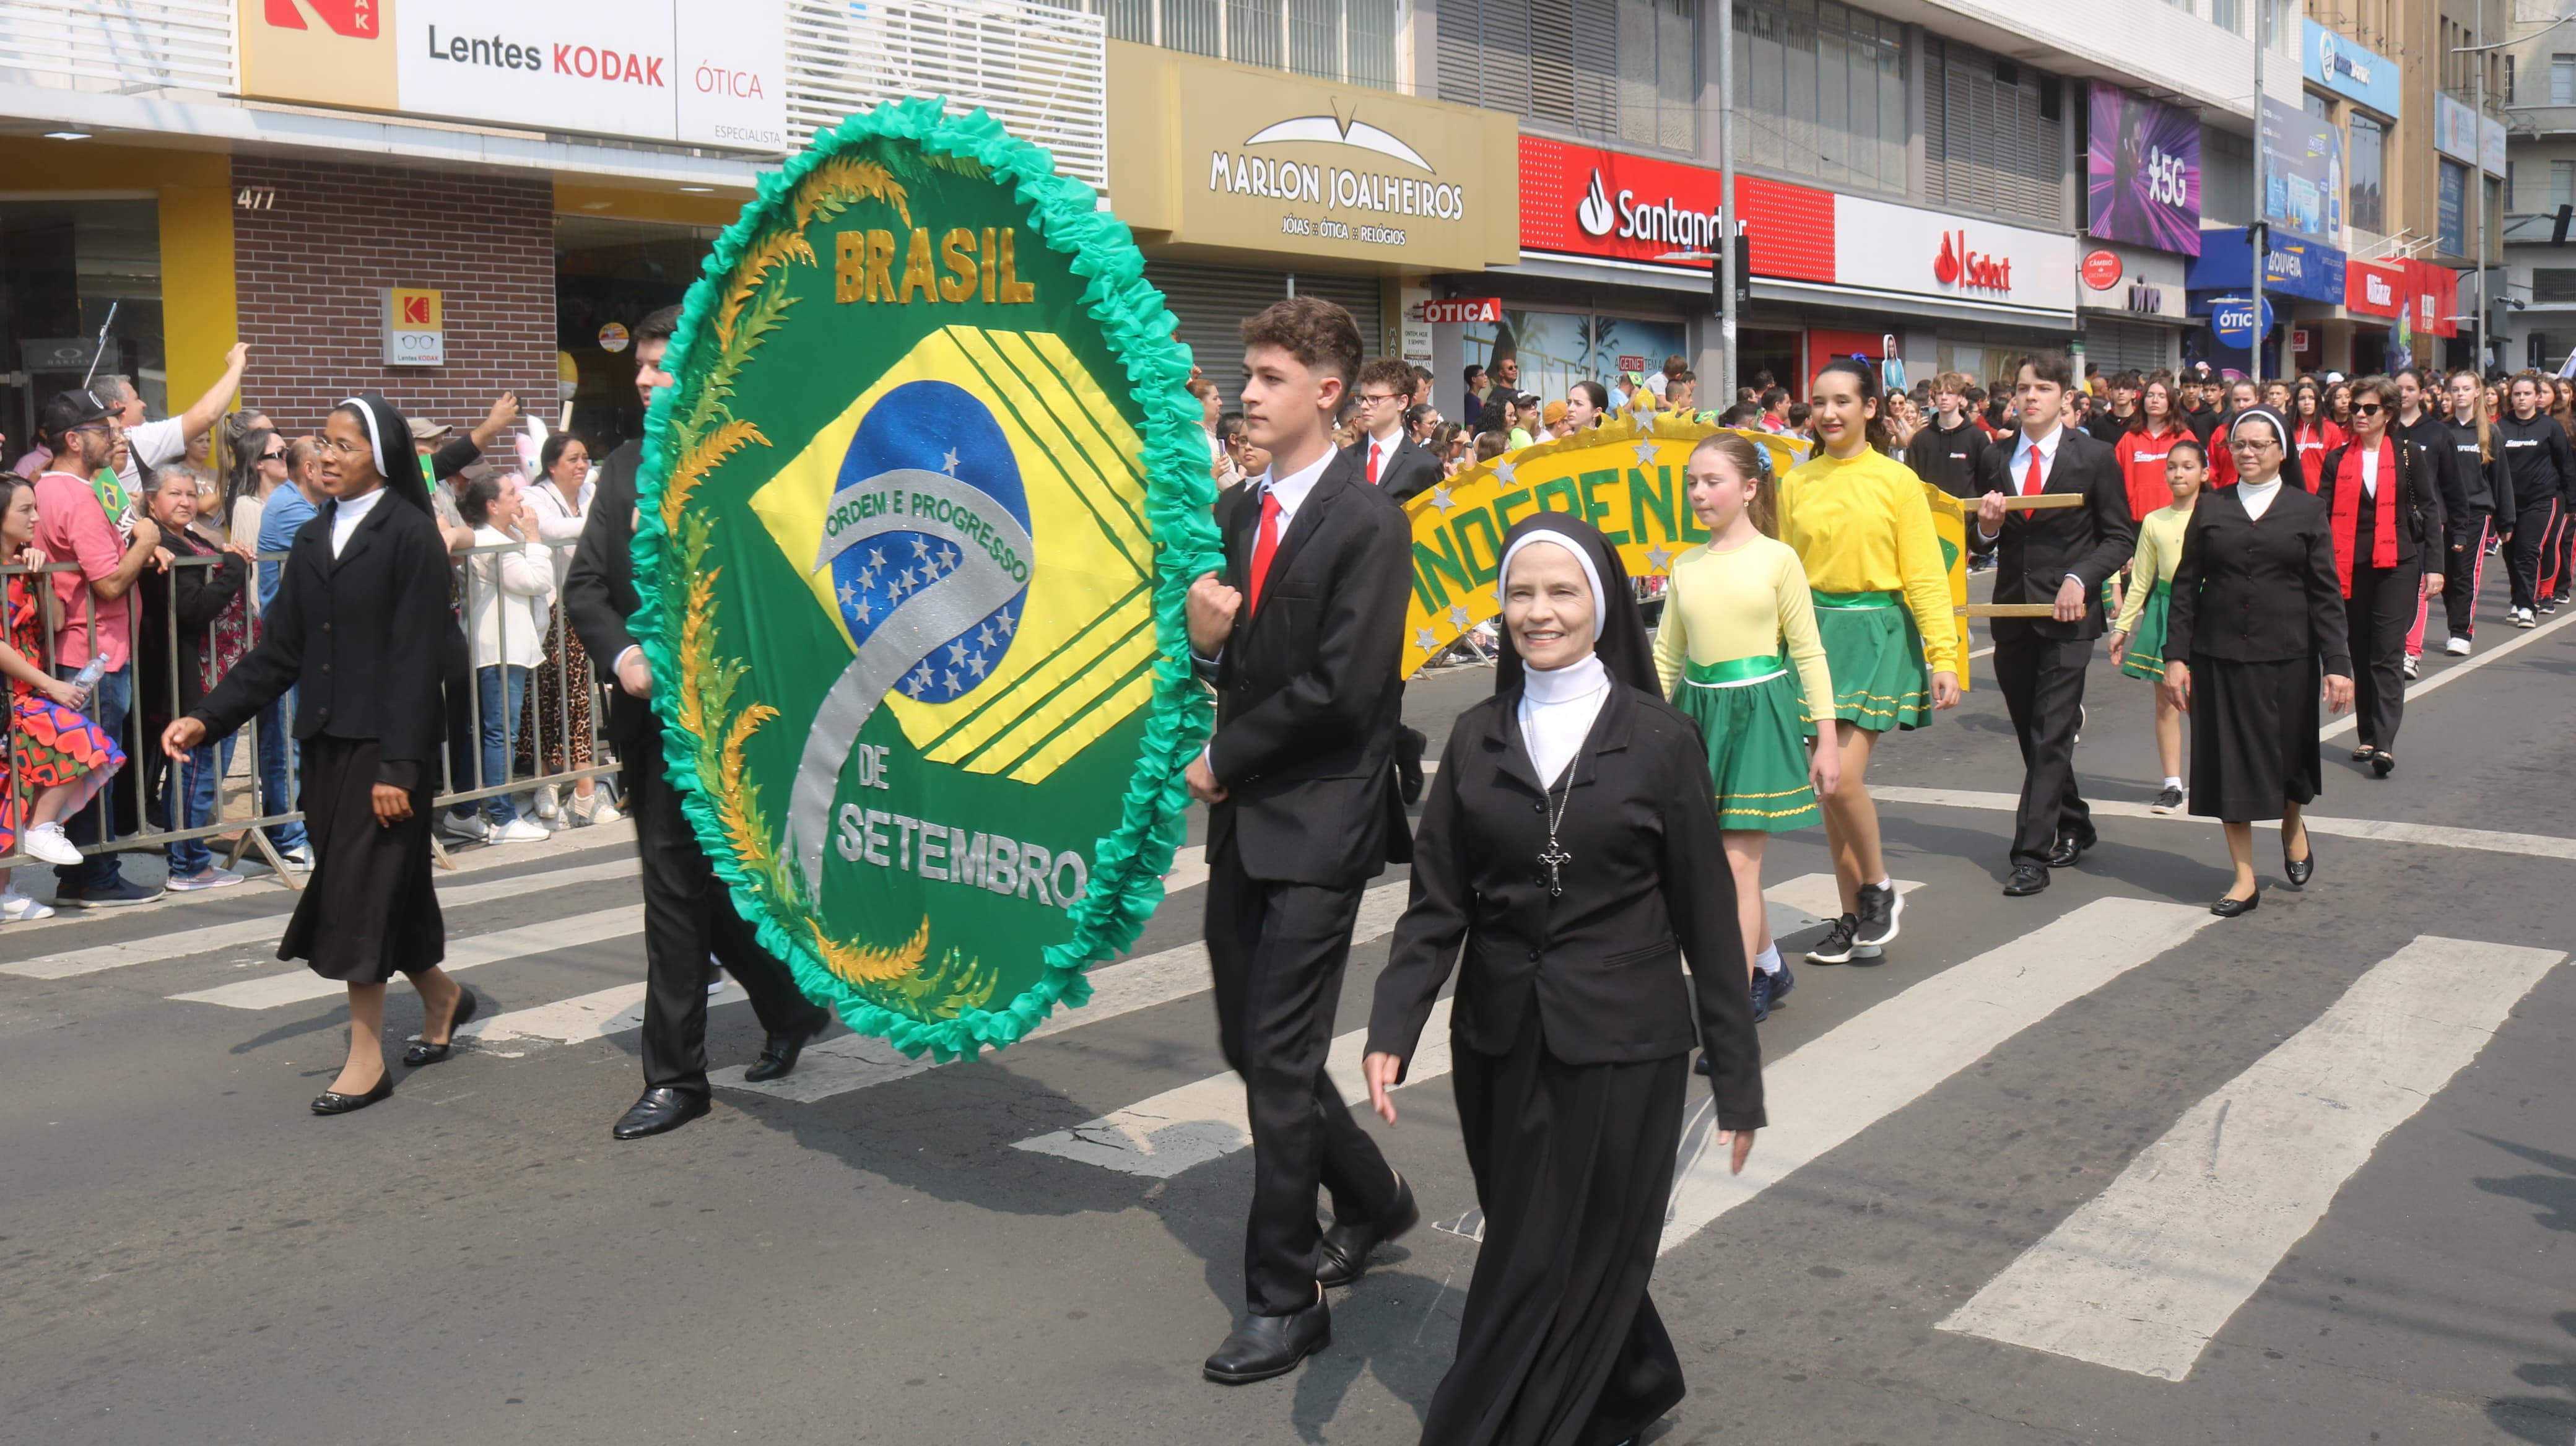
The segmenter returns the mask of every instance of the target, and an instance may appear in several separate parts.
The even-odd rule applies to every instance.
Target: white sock
[[[2163,781],[2164,787],[2179,790],[2182,786],[2182,779],[2177,776],[2167,775]]]
[[[1752,963],[1765,974],[1777,974],[1785,967],[1776,943],[1764,947],[1762,952],[1756,956]]]
[[[1873,886],[1880,889],[1893,891],[1892,877],[1883,877]]]

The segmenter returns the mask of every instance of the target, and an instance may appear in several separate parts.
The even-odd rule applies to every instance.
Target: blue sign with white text
[[[2401,73],[2397,63],[2310,19],[2303,21],[2302,70],[2306,81],[2394,120],[2400,118]]]
[[[2238,350],[2247,350],[2258,333],[2254,303],[2249,297],[2219,298],[2211,304],[2210,325],[2221,343]],[[2276,315],[2269,298],[2262,303],[2262,319],[2259,334],[2269,335]]]

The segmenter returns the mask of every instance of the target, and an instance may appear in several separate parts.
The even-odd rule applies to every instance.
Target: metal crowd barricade
[[[621,771],[601,731],[607,709],[594,669],[561,667],[571,638],[559,586],[575,542],[479,546],[455,556],[451,625],[464,629],[469,669],[462,679],[442,679],[449,714],[432,817],[498,796],[552,787],[563,793],[567,825],[573,789],[582,779],[614,780]],[[145,697],[179,699],[178,647],[146,655],[140,623],[145,593],[140,578],[127,595],[135,623],[126,672],[127,711],[114,734],[135,777],[103,787],[85,808],[103,842],[81,847],[85,855],[147,851],[238,832],[226,862],[235,865],[254,849],[290,888],[300,889],[309,865],[290,862],[271,840],[271,830],[305,821],[299,800],[300,751],[293,738],[293,689],[269,711],[283,751],[283,786],[276,798],[263,800],[262,719],[256,715],[229,739],[208,739],[191,761],[170,760],[161,754],[158,730],[145,728]],[[470,626],[477,598],[500,586],[501,555],[533,547],[545,555],[529,562],[545,571],[551,590],[540,658],[557,660],[550,697],[535,685],[541,666],[529,665],[525,691],[532,769],[522,775],[511,768],[522,735],[520,709],[504,709],[501,776],[490,774],[482,745],[481,667],[506,665],[507,646],[536,624],[501,600],[489,648]],[[19,755],[24,743],[12,700],[0,761],[20,840],[37,792],[24,784]],[[233,779],[224,757],[226,743],[249,749],[249,814],[231,817]],[[209,821],[190,825],[193,769],[209,757],[216,771],[215,796]],[[244,614],[256,622],[260,614],[258,564],[283,564],[286,553],[257,554],[244,581]],[[79,574],[77,563],[53,562],[41,568],[0,565],[0,589],[19,576]],[[122,786],[134,789],[139,833],[116,830],[116,795]],[[41,628],[41,657],[30,660],[54,676],[66,675],[54,660],[56,626],[48,619]],[[165,637],[179,638],[178,587],[161,590]],[[574,690],[591,689],[587,737],[573,737]],[[224,559],[213,555],[168,558],[166,568],[214,570]],[[98,597],[84,586],[73,600],[95,637]],[[204,625],[201,659],[213,657],[220,618]],[[24,851],[0,855],[0,869],[40,865]],[[145,668],[159,669],[168,692],[140,687]],[[97,688],[79,710],[96,721]],[[33,582],[40,601],[58,582]],[[560,755],[563,767],[547,772],[548,755]],[[441,863],[451,868],[442,845],[433,844]]]

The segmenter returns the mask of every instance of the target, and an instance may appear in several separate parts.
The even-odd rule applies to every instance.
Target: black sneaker
[[[1758,1024],[1767,1019],[1772,999],[1772,976],[1756,967],[1750,982],[1750,994],[1753,1021]]]
[[[2166,787],[2160,791],[2151,804],[2151,812],[2161,815],[2171,815],[2181,811],[2185,803],[2185,795],[2182,789],[2175,787]]]
[[[120,876],[103,885],[80,888],[58,885],[55,902],[60,907],[88,909],[120,907],[148,902],[163,895],[163,888],[138,884]]]
[[[1899,933],[1899,921],[1904,904],[1894,884],[1862,885],[1857,892],[1857,924],[1854,940],[1855,946],[1875,948],[1894,941]]]
[[[1844,914],[1831,922],[1827,933],[1804,957],[1812,964],[1841,964],[1849,961],[1855,956],[1855,935],[1857,920],[1854,914]]]

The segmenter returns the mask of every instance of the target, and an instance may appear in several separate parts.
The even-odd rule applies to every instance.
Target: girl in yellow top
[[[1656,666],[1665,695],[1701,726],[1748,960],[1754,1017],[1758,1023],[1794,983],[1771,938],[1761,888],[1762,856],[1769,833],[1813,825],[1821,819],[1817,798],[1833,794],[1840,773],[1836,749],[1808,747],[1816,730],[1802,722],[1799,695],[1831,697],[1832,685],[1804,571],[1794,550],[1771,537],[1769,454],[1743,437],[1721,431],[1700,441],[1687,463],[1688,501],[1710,540],[1681,552],[1670,568],[1670,590],[1655,643]]]
[[[1817,964],[1876,957],[1897,934],[1902,903],[1884,868],[1878,819],[1864,781],[1876,736],[1890,727],[1919,728],[1933,711],[1958,705],[1960,665],[1947,571],[1921,480],[1887,454],[1877,375],[1866,363],[1845,359],[1828,363],[1815,382],[1812,419],[1824,452],[1788,473],[1778,496],[1782,540],[1797,550],[1813,592],[1817,623],[1836,693],[1806,699],[1809,718],[1834,718],[1842,783],[1821,805],[1844,912],[1806,958]]]
[[[2207,454],[2200,444],[2186,436],[2172,443],[2165,460],[2165,477],[2173,502],[2141,519],[2131,568],[2132,584],[2108,639],[2109,656],[2124,674],[2158,683],[2162,682],[2170,587],[2179,561],[2184,535],[2207,474]],[[2158,814],[2179,813],[2184,805],[2182,778],[2182,715],[2168,704],[2161,687],[2154,690],[2154,731],[2163,771],[2162,788],[2151,806]]]

